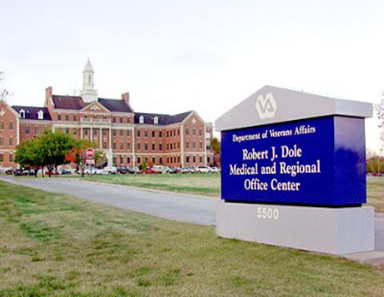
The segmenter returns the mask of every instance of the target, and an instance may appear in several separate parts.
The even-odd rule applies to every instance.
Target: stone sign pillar
[[[374,208],[363,206],[366,202],[365,117],[372,117],[372,105],[368,103],[336,99],[273,87],[265,86],[215,121],[216,130],[221,131],[222,195],[223,202],[217,212],[217,234],[222,237],[232,238],[306,250],[340,255],[357,252],[370,251],[374,249]]]

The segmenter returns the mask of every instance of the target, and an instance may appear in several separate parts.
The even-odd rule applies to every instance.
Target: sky
[[[95,83],[99,96],[105,98],[120,98],[123,92],[130,92],[131,105],[135,111],[173,114],[195,109],[205,121],[211,122],[265,85],[271,85],[333,97],[377,103],[383,98],[384,84],[384,1],[326,0],[294,0],[288,1],[262,0],[214,0],[110,1],[0,0],[0,71],[5,71],[5,80],[0,86],[14,93],[8,100],[10,104],[40,106],[44,104],[45,88],[52,85],[54,94],[71,95],[82,88],[82,71],[89,56],[95,71]],[[378,119],[367,119],[366,130],[367,148],[378,152],[380,143],[379,138]]]

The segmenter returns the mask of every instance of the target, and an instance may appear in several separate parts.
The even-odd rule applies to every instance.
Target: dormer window
[[[22,108],[20,111],[20,116],[21,118],[25,118],[25,112]]]
[[[39,120],[43,120],[44,116],[44,114],[42,110],[38,111],[38,118]]]
[[[159,124],[158,123],[158,117],[157,116],[153,118],[155,119],[153,120],[155,125]]]
[[[142,114],[139,119],[139,123],[142,124],[144,123],[144,117]]]

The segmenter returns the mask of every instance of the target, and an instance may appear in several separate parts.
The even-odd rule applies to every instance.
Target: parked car
[[[56,172],[54,168],[52,171],[51,169],[51,175],[56,175]],[[49,175],[49,170],[46,170],[44,174],[47,175]],[[57,171],[57,175],[61,175],[62,174],[58,169]]]
[[[153,169],[153,168],[148,167],[144,170],[145,169],[142,169],[142,173],[149,174],[155,174],[156,173]]]
[[[65,169],[62,169],[58,171],[63,175],[69,175],[73,173],[69,170]]]
[[[191,173],[191,168],[188,167],[184,167],[180,169],[180,172],[183,173]]]
[[[217,167],[211,167],[212,173],[220,173],[220,169]]]
[[[103,174],[117,174],[117,167],[113,166],[106,166],[108,167],[104,167],[102,175]]]
[[[125,174],[130,173],[129,170],[130,169],[125,166],[122,166],[117,168],[117,173],[121,174]]]
[[[15,177],[16,176],[22,176],[22,170],[20,169],[15,169],[13,173]]]
[[[212,173],[212,171],[211,167],[207,166],[200,165],[202,166],[197,166],[197,172],[200,173]]]
[[[142,172],[139,168],[135,167],[136,168],[128,168],[129,173],[132,174],[141,174]]]
[[[22,171],[22,175],[25,176],[30,176],[35,175],[35,173],[34,169],[25,169]]]
[[[152,169],[153,169],[154,173],[160,174],[164,174],[169,173],[170,169],[170,168],[165,166],[159,165],[154,165]]]
[[[11,173],[13,173],[13,169],[10,167],[0,167],[0,174],[7,174],[7,173],[10,169]]]
[[[5,170],[5,174],[8,175],[12,175],[13,173],[13,172],[12,168]]]
[[[180,173],[180,168],[176,167],[168,167],[168,172],[171,174]]]

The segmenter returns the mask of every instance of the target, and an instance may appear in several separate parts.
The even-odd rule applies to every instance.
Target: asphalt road
[[[220,201],[219,199],[176,193],[154,191],[125,186],[83,181],[75,179],[53,178],[38,179],[28,178],[1,177],[0,179],[11,183],[43,190],[68,194],[94,202],[111,205],[120,208],[161,217],[169,219],[206,225],[216,225],[216,209]],[[377,215],[375,219],[375,251],[384,251],[384,215]]]

